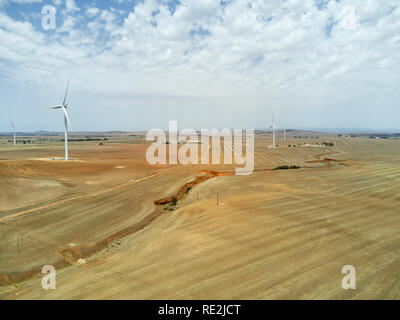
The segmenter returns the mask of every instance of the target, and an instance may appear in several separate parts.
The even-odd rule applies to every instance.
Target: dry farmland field
[[[0,145],[0,299],[400,299],[400,139],[337,138],[335,146],[298,146],[308,139],[295,138],[292,133],[285,142],[278,140],[279,147],[273,151],[267,147],[271,142],[270,136],[258,135],[255,141],[255,171],[249,176],[234,176],[234,166],[176,165],[150,166],[144,157],[148,144],[144,141],[127,137],[107,141],[101,145],[96,142],[73,142],[70,147],[71,162],[56,160],[63,156],[63,144]],[[57,290],[43,290],[41,284],[41,267],[51,264],[57,269]],[[353,265],[357,272],[357,290],[343,290],[341,284],[344,275],[340,272],[345,265]],[[296,165],[302,168],[294,170],[271,170],[281,165]],[[334,140],[327,135],[312,139],[312,143]]]

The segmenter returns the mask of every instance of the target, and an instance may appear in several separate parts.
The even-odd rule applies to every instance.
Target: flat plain
[[[335,146],[314,146],[315,142],[334,141],[328,136],[313,138],[310,146],[298,146],[310,140],[293,138],[293,133],[274,150],[268,148],[270,136],[257,135],[255,142],[255,171],[249,176],[234,175],[234,165],[149,165],[144,158],[148,145],[145,141],[111,140],[103,144],[84,142],[71,144],[70,154],[72,161],[53,160],[63,156],[63,145],[0,145],[0,299],[400,299],[400,139],[337,138]],[[57,290],[43,290],[41,268],[49,264],[57,268]],[[341,283],[344,276],[341,271],[346,264],[356,267],[357,285],[356,290],[343,290]],[[281,165],[296,165],[302,168],[294,170],[271,170]]]

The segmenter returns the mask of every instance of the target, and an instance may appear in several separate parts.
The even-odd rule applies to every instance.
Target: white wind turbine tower
[[[277,127],[274,122],[274,120],[272,120],[272,122],[270,126],[267,128],[270,129],[272,128],[273,132],[273,137],[272,148],[275,149],[276,145],[276,131]]]
[[[69,160],[68,153],[68,125],[72,130],[70,123],[68,115],[66,110],[68,106],[66,103],[66,100],[70,83],[71,78],[70,76],[64,98],[62,105],[61,105],[49,108],[52,109],[62,109],[64,113],[64,121],[65,129],[64,127],[65,145],[65,160]]]
[[[11,126],[13,131],[13,143],[15,147],[16,145],[16,138],[15,127],[13,123],[14,122],[11,122]]]
[[[284,142],[285,141],[287,140],[286,133],[286,129],[283,129]]]

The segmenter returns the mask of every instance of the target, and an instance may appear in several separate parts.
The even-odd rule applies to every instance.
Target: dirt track
[[[20,151],[15,158],[9,151],[0,163],[0,183],[3,187],[19,179],[52,181],[63,188],[47,198],[36,199],[30,188],[22,191],[27,196],[20,200],[21,190],[8,190],[14,207],[0,210],[0,269],[3,284],[11,284],[0,288],[0,297],[9,299],[22,298],[50,299],[87,298],[216,298],[220,299],[315,298],[400,298],[400,225],[398,189],[400,185],[400,150],[398,141],[373,141],[366,139],[341,139],[335,148],[291,148],[267,149],[263,138],[256,142],[256,171],[250,176],[222,176],[211,179],[201,178],[201,183],[194,183],[197,177],[206,175],[203,170],[232,171],[233,167],[177,166],[152,167],[145,163],[145,145],[110,145],[105,148],[76,146],[72,154],[82,162],[72,163],[27,160]],[[57,264],[57,291],[46,291],[41,288],[39,279],[31,272],[46,264]],[[352,263],[357,269],[357,290],[347,292],[341,288],[341,267]],[[170,211],[155,207],[156,200],[168,201],[177,196],[178,204]],[[277,166],[290,165],[308,166],[298,170],[269,170]],[[39,150],[37,157],[51,156],[51,150]],[[31,279],[17,284],[18,276]],[[86,264],[77,264],[79,258],[86,258]],[[216,203],[217,191],[220,195],[219,207]]]

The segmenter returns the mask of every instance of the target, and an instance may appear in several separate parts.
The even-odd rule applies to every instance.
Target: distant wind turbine
[[[14,122],[11,122],[11,126],[13,131],[13,141],[14,147],[16,144],[16,138],[15,127],[13,123]]]
[[[276,145],[276,131],[277,127],[274,122],[274,120],[272,120],[272,122],[270,126],[267,128],[270,129],[272,128],[273,132],[273,137],[272,148],[275,149]]]
[[[287,139],[286,134],[286,129],[283,129],[284,141],[288,140]]]
[[[65,160],[69,160],[68,153],[68,126],[71,130],[72,129],[70,123],[66,108],[67,110],[68,105],[66,103],[67,96],[71,78],[70,76],[64,98],[62,105],[61,105],[49,108],[52,109],[62,109],[64,113],[64,121],[65,129],[64,127],[65,145]]]

